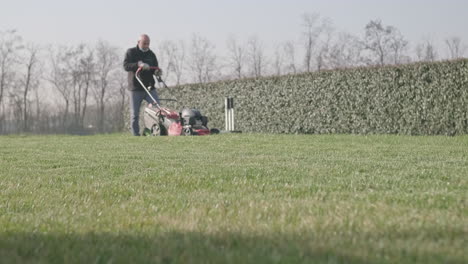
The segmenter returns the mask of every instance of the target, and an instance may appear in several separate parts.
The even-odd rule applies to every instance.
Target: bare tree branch
[[[260,77],[264,73],[266,66],[266,57],[264,54],[264,47],[262,43],[258,38],[257,36],[254,36],[249,39],[247,46],[248,49],[247,52],[249,60],[250,69],[252,76],[256,77],[256,78]]]
[[[360,40],[356,37],[348,33],[339,33],[336,39],[330,48],[329,55],[329,63],[331,68],[345,68],[355,66],[359,66],[362,60],[361,57],[361,53],[363,49]]]
[[[303,26],[304,30],[303,35],[305,39],[304,45],[305,47],[305,55],[304,60],[306,71],[309,72],[312,70],[312,61],[314,49],[321,31],[321,27],[318,24],[320,15],[316,13],[310,14],[306,13],[302,15],[303,21]]]
[[[364,45],[366,50],[369,51],[369,64],[384,65],[390,63],[397,64],[403,62],[406,58],[404,51],[406,50],[408,43],[401,34],[399,30],[392,26],[384,26],[380,20],[372,20],[365,26],[365,32]]]
[[[293,73],[294,75],[297,71],[296,66],[295,56],[296,58],[296,52],[295,45],[292,41],[288,41],[283,44],[283,51],[285,56],[286,64],[286,71],[289,73]]]
[[[283,50],[280,44],[275,46],[274,55],[274,59],[273,64],[274,70],[276,75],[279,76],[283,73],[282,72],[284,61],[284,57]]]
[[[23,125],[22,127],[23,131],[29,131],[29,108],[30,101],[28,97],[32,89],[33,90],[37,90],[39,82],[40,75],[39,77],[40,72],[37,71],[39,61],[38,56],[39,48],[33,44],[28,44],[26,50],[25,58],[26,60],[23,64],[26,68],[26,72],[23,78],[20,82],[22,87],[22,117]]]
[[[49,74],[45,79],[51,83],[53,87],[61,96],[64,102],[64,110],[62,114],[61,122],[61,126],[64,127],[67,119],[68,118],[69,106],[72,95],[72,89],[69,78],[67,62],[68,58],[67,54],[70,50],[64,46],[60,46],[58,47],[49,49],[50,70]]]
[[[227,44],[229,61],[230,61],[230,65],[233,69],[235,76],[240,80],[243,76],[243,70],[245,62],[245,48],[238,43],[236,38],[232,35],[228,40]]]
[[[118,56],[116,48],[112,46],[108,43],[104,41],[99,41],[96,45],[96,60],[97,58],[96,67],[96,79],[95,84],[92,89],[97,106],[98,110],[98,127],[100,132],[104,132],[104,124],[105,104],[107,100],[106,96],[108,91],[110,80],[110,72],[117,68]]]
[[[460,37],[454,36],[453,37],[447,38],[445,41],[446,44],[449,51],[449,57],[452,59],[462,58],[468,48],[462,41]]]
[[[194,76],[196,81],[200,83],[205,83],[210,81],[213,79],[216,66],[216,57],[213,53],[214,45],[210,43],[207,39],[200,36],[194,34],[192,38],[192,43],[190,53],[190,59],[189,63],[190,69]]]
[[[4,31],[0,31],[0,108],[0,132],[3,132],[2,122],[6,110],[4,106],[8,105],[4,103],[5,97],[9,89],[12,84],[15,73],[13,70],[17,61],[18,52],[23,48],[22,43],[21,37],[17,34],[15,30]]]
[[[432,62],[437,60],[438,58],[438,52],[437,54],[436,48],[431,39],[425,39],[424,42],[417,44],[416,48],[415,48],[417,60],[420,61],[427,61]]]
[[[174,76],[175,85],[180,85],[184,71],[186,52],[185,45],[184,41],[181,40],[177,42],[175,41],[165,41],[161,43],[161,55],[160,63],[162,63],[165,74],[166,81],[171,78],[171,74],[175,75]]]

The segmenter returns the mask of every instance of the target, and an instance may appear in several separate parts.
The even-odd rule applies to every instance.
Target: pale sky
[[[327,0],[200,0],[196,1],[180,0],[101,1],[97,0],[0,0],[0,30],[16,29],[25,40],[40,44],[65,44],[92,43],[101,39],[121,48],[127,48],[136,44],[136,39],[140,33],[148,33],[152,39],[152,47],[157,49],[157,42],[163,40],[189,40],[194,32],[212,41],[218,51],[224,50],[229,36],[234,35],[240,40],[245,40],[254,35],[258,36],[266,46],[290,40],[299,42],[301,31],[301,14],[306,13],[318,13],[324,17],[329,17],[338,31],[343,31],[362,36],[366,23],[373,19],[381,19],[384,25],[396,26],[413,45],[424,37],[429,37],[442,47],[445,38],[455,35],[461,37],[464,42],[468,44],[468,0]]]

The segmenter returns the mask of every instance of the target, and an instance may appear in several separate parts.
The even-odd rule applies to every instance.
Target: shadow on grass
[[[201,233],[162,232],[154,235],[142,234],[137,235],[119,234],[99,234],[67,235],[24,233],[0,233],[0,263],[396,263],[406,263],[451,262],[439,255],[414,255],[397,253],[389,251],[373,252],[370,248],[361,249],[361,252],[353,252],[352,248],[324,246],[327,243],[312,243],[313,240],[303,238],[303,236],[283,235],[277,234],[275,238],[227,233],[216,235],[209,235]]]

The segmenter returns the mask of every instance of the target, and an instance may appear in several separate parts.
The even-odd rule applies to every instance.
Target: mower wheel
[[[160,136],[164,135],[164,133],[163,129],[159,124],[155,124],[152,128],[151,131],[151,135],[154,136]]]
[[[188,128],[184,128],[183,131],[183,135],[188,136],[189,136],[193,135],[193,131],[192,128],[186,127]]]

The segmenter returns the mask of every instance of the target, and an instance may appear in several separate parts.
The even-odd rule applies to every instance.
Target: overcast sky
[[[105,40],[120,48],[127,48],[136,44],[136,39],[140,33],[148,33],[152,40],[152,47],[157,49],[157,44],[162,40],[180,39],[189,40],[194,32],[213,42],[219,52],[224,50],[226,41],[230,35],[234,35],[242,41],[256,34],[266,46],[289,40],[299,41],[301,32],[301,14],[306,13],[317,13],[332,20],[336,29],[362,36],[365,24],[372,19],[381,19],[384,25],[396,26],[413,45],[424,38],[432,38],[441,48],[445,38],[458,35],[466,44],[468,40],[468,0],[288,0],[154,0],[126,1],[116,0],[112,1],[86,0],[0,0],[0,31],[16,29],[25,40],[41,44],[66,44],[93,43],[99,39]]]

